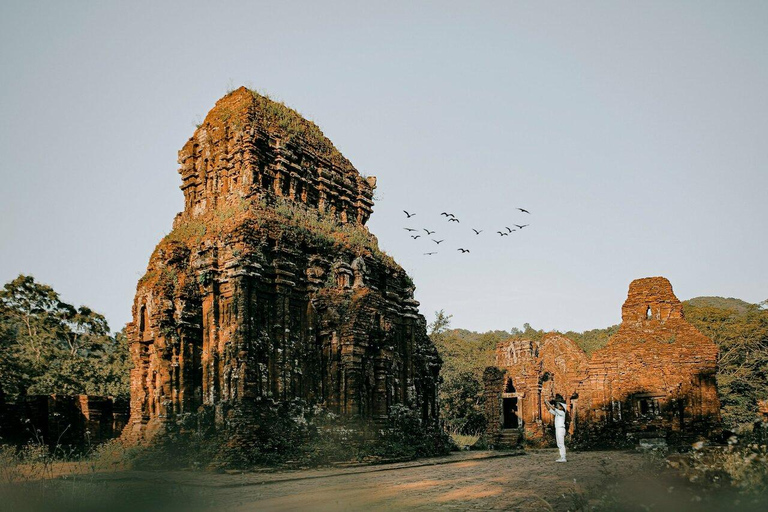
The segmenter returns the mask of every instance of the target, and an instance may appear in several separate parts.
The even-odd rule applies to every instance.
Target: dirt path
[[[322,469],[268,473],[218,474],[200,472],[152,472],[130,471],[75,476],[46,482],[43,495],[32,483],[22,488],[18,486],[0,502],[0,509],[18,499],[26,505],[22,510],[70,510],[65,504],[77,503],[77,510],[159,510],[163,511],[216,510],[238,511],[339,510],[517,510],[529,511],[573,509],[582,492],[604,485],[608,479],[627,477],[642,459],[641,455],[629,452],[588,452],[571,454],[568,463],[558,465],[556,450],[536,450],[519,454],[499,452],[463,452],[444,457],[397,464],[333,469]],[[28,500],[31,491],[40,497],[40,504],[33,504]]]
[[[514,457],[465,460],[433,466],[407,467],[390,470],[297,481],[292,481],[217,490],[214,494],[217,502],[235,510],[369,510],[566,510],[572,507],[574,500],[572,494],[600,484],[605,480],[604,471],[615,477],[626,475],[638,458],[637,454],[618,452],[596,452],[573,454],[567,464],[555,464],[556,452],[552,450],[541,450]]]

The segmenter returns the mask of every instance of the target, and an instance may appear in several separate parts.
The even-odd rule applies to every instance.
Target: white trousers
[[[556,439],[557,445],[559,449],[560,457],[562,459],[566,459],[566,451],[565,444],[564,440],[566,431],[565,428],[556,428]]]

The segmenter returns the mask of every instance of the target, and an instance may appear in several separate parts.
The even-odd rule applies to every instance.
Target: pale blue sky
[[[23,271],[54,287],[69,301],[103,311],[116,331],[128,320],[135,287],[153,249],[183,205],[175,155],[210,108],[231,86],[247,85],[268,92],[315,121],[362,173],[379,177],[378,200],[369,225],[383,247],[411,273],[426,317],[441,308],[454,315],[453,325],[477,330],[506,329],[528,322],[541,329],[582,330],[616,323],[631,279],[662,274],[670,279],[680,299],[701,295],[735,296],[754,303],[768,298],[768,200],[768,2],[381,2],[369,7],[360,2],[2,2],[0,8],[0,280],[4,283]],[[403,226],[436,228],[446,240],[435,257],[422,256],[435,244],[408,238]],[[522,219],[532,226],[503,239],[493,232]],[[437,214],[448,208],[463,221],[450,226]],[[418,212],[412,223],[405,222],[401,209]],[[518,205],[531,210],[531,217],[514,212]],[[485,229],[479,237],[469,233],[470,226]],[[470,255],[458,255],[457,246],[470,247]]]

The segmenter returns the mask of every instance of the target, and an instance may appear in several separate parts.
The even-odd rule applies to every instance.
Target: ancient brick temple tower
[[[133,440],[146,440],[174,425],[189,425],[206,418],[217,430],[253,423],[251,416],[257,408],[297,399],[347,416],[383,419],[395,403],[419,410],[426,421],[437,419],[436,390],[441,362],[426,333],[426,324],[413,297],[414,285],[403,269],[381,250],[365,225],[372,211],[375,178],[364,178],[315,126],[287,107],[242,87],[219,100],[178,155],[186,208],[175,218],[173,231],[159,243],[150,259],[146,275],[138,283],[128,334],[134,366],[131,376],[131,420],[123,436]]]
[[[486,412],[490,441],[501,441],[507,430],[516,429],[531,437],[541,437],[552,420],[543,401],[558,395],[565,399],[570,415],[570,432],[582,435],[599,435],[607,430],[632,435],[706,434],[719,422],[720,405],[715,382],[718,348],[714,343],[684,319],[682,305],[675,295],[668,280],[662,277],[637,279],[630,284],[628,296],[622,308],[622,322],[617,333],[589,358],[572,340],[555,333],[546,335],[540,341],[512,340],[500,343],[497,348],[496,367],[489,367],[485,374]]]

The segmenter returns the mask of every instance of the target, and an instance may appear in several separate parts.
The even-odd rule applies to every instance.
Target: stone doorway
[[[507,429],[512,428],[519,428],[518,405],[518,397],[511,397],[509,398],[503,398],[503,428]]]

